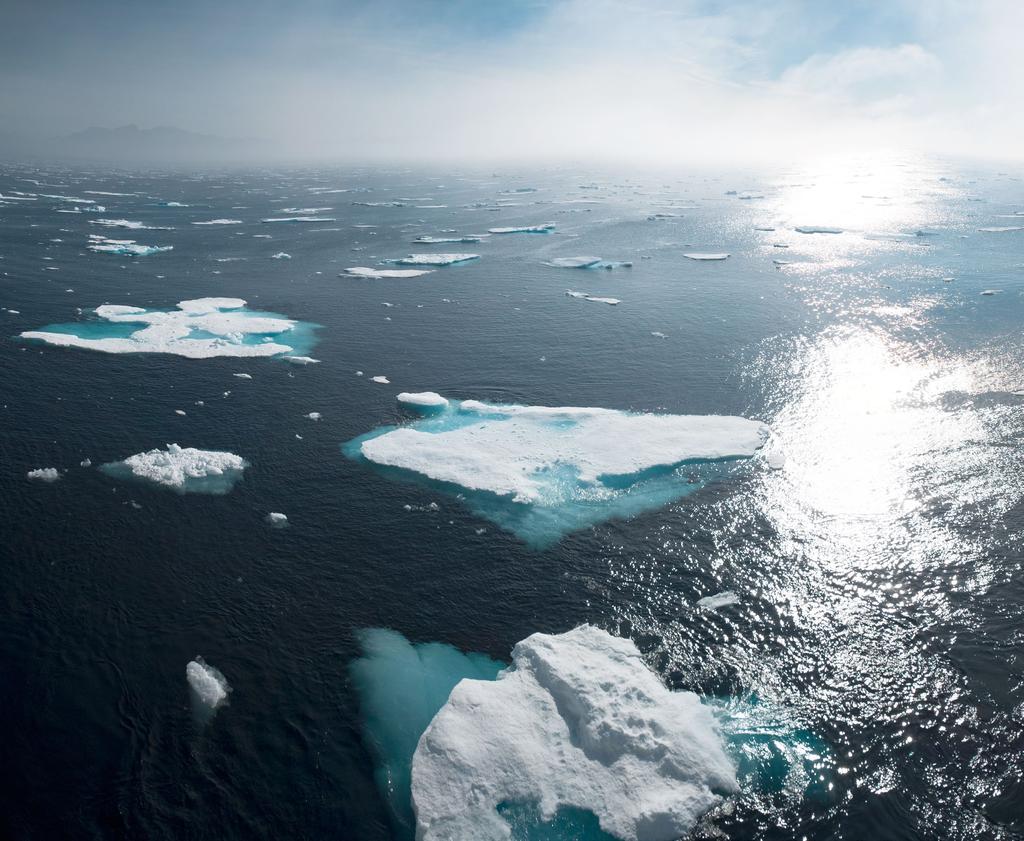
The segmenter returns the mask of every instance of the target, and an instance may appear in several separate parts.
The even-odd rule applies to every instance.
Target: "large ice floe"
[[[400,265],[419,266],[447,266],[479,259],[479,255],[470,253],[437,253],[435,254],[411,254],[403,258],[397,259],[392,262]]]
[[[98,319],[79,322],[51,325],[37,330],[22,332],[21,337],[45,342],[52,345],[81,348],[110,353],[167,353],[196,359],[216,357],[284,357],[308,351],[315,342],[315,324],[292,320],[278,314],[246,310],[244,299],[226,298],[204,298],[179,302],[175,310],[149,310],[138,307],[106,304],[93,310]]]
[[[379,279],[390,278],[413,278],[423,276],[431,273],[433,269],[381,269],[369,267],[356,266],[358,267],[350,267],[345,270],[345,275],[349,276],[358,277]]]
[[[692,692],[668,690],[630,641],[586,625],[561,634],[534,634],[513,647],[511,666],[439,643],[412,644],[394,630],[372,629],[359,633],[363,656],[351,664],[352,682],[359,695],[365,737],[376,759],[376,780],[390,808],[399,838],[423,841],[489,841],[493,839],[564,841],[672,841],[690,832],[707,811],[735,792],[781,791],[801,798],[812,780],[820,777],[821,745],[809,734],[796,730],[783,713],[750,697],[701,700]]]
[[[101,465],[101,470],[114,478],[144,481],[168,488],[180,493],[226,494],[240,480],[248,464],[243,458],[230,452],[205,450],[171,444],[164,449],[155,449],[130,456],[122,461]]]
[[[431,403],[429,415],[402,427],[384,427],[346,443],[344,450],[349,457],[370,462],[392,475],[437,484],[462,496],[476,513],[488,518],[533,544],[545,545],[574,530],[615,517],[626,517],[679,499],[734,469],[736,461],[754,456],[768,438],[768,428],[760,422],[732,416],[697,416],[637,413],[600,408],[544,407],[453,400],[445,404]],[[405,400],[404,405],[417,411],[416,406]]]
[[[513,227],[494,227],[488,229],[488,233],[493,234],[534,233],[535,234],[548,234],[553,232],[556,226],[555,223],[545,223],[540,225]]]
[[[112,239],[99,235],[89,235],[88,249],[95,252],[135,257],[148,256],[156,253],[173,250],[173,246],[160,246],[142,245],[133,240]]]

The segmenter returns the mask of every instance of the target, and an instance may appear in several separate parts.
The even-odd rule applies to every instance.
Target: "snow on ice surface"
[[[552,820],[560,808],[585,809],[598,817],[602,829],[625,841],[674,841],[690,831],[702,815],[738,788],[736,772],[710,708],[691,692],[671,692],[649,668],[633,643],[586,624],[562,635],[535,634],[514,646],[511,665],[494,680],[465,679],[458,683],[419,741],[412,763],[412,794],[419,841],[494,841],[511,838],[510,826],[498,812],[499,805],[537,803],[544,820]]]
[[[488,233],[493,234],[533,233],[548,234],[554,231],[556,226],[555,223],[546,223],[540,225],[516,227],[496,227],[488,229]]]
[[[314,343],[312,333],[315,325],[291,320],[273,313],[246,311],[244,300],[231,298],[204,298],[179,302],[177,310],[167,311],[108,304],[96,308],[95,313],[102,321],[50,325],[39,330],[22,332],[21,338],[40,340],[52,345],[81,348],[110,353],[168,353],[195,359],[217,357],[267,357],[295,353],[297,349],[306,349]],[[280,343],[276,338],[285,333],[289,334],[289,344]],[[138,329],[126,333],[124,326],[138,324]]]
[[[551,407],[493,404],[471,401],[450,401],[448,407],[400,428],[386,427],[347,443],[344,450],[351,458],[364,459],[380,467],[401,469],[407,478],[441,484],[442,488],[462,495],[473,510],[536,545],[547,545],[566,533],[616,516],[629,516],[682,498],[733,467],[733,461],[753,457],[768,438],[768,428],[763,423],[738,417],[643,414],[600,408]]]
[[[157,253],[172,250],[174,246],[153,246],[137,244],[135,240],[126,240],[112,239],[97,235],[89,235],[88,249],[100,253],[107,253],[133,257],[146,256]]]
[[[197,656],[194,660],[189,662],[186,667],[186,677],[189,684],[196,697],[202,704],[211,709],[219,707],[226,699],[231,689],[222,673],[217,669],[205,662],[202,657]]]
[[[417,269],[380,269],[360,266],[347,268],[345,271],[347,275],[356,277],[373,278],[410,278],[419,277],[430,273],[434,270],[430,269],[419,270]]]
[[[248,465],[244,459],[230,452],[183,448],[176,444],[168,444],[165,450],[156,449],[130,456],[122,461],[102,465],[100,469],[115,478],[144,480],[184,493],[226,494],[242,476],[244,470]]]
[[[685,253],[683,256],[691,260],[700,261],[721,261],[726,259],[731,255],[728,253],[715,253],[694,252],[690,253]]]
[[[43,481],[49,483],[57,481],[61,478],[58,469],[51,467],[46,468],[40,468],[31,470],[27,472],[27,478],[31,480]]]
[[[435,254],[411,254],[403,258],[392,261],[399,265],[422,266],[446,266],[478,259],[480,255],[468,253],[439,253]]]

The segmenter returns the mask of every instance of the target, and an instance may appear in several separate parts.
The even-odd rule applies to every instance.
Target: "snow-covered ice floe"
[[[723,591],[719,593],[704,597],[698,600],[697,605],[702,608],[709,610],[717,610],[738,603],[739,598],[735,592],[731,591]]]
[[[1000,233],[1024,231],[1024,226],[993,226],[989,227],[985,227],[979,228],[979,231],[990,233]]]
[[[227,225],[232,225],[243,224],[243,220],[224,218],[201,221],[194,221],[190,224],[202,226]],[[167,206],[188,206],[186,205],[179,205],[172,203]]]
[[[844,232],[842,228],[825,226],[799,226],[794,229],[801,234],[840,234]]]
[[[404,406],[412,408],[418,411],[426,413],[444,409],[449,406],[449,401],[441,395],[435,392],[403,392],[398,394],[396,398],[398,403]]]
[[[205,450],[171,444],[164,449],[155,449],[130,456],[122,461],[101,465],[101,470],[114,478],[146,481],[182,493],[224,494],[230,491],[243,474],[248,464],[243,458],[230,452]]]
[[[572,290],[567,290],[565,294],[568,297],[594,302],[615,305],[622,303],[620,299],[609,297],[596,296],[585,293]]]
[[[288,519],[285,514],[278,512],[269,512],[265,519],[267,523],[276,528],[284,528],[288,526]]]
[[[629,261],[606,261],[599,257],[593,256],[577,256],[573,257],[557,257],[546,261],[546,265],[556,268],[574,268],[587,269],[598,268],[611,269],[621,267],[632,267],[633,263]]]
[[[365,738],[376,760],[376,779],[401,837],[466,841],[513,838],[541,838],[556,841],[608,838],[667,841],[687,834],[708,810],[736,791],[781,791],[799,798],[821,774],[823,746],[811,734],[794,729],[784,712],[751,698],[699,698],[691,692],[670,692],[645,662],[634,644],[589,625],[560,634],[534,634],[514,647],[511,666],[440,643],[411,643],[394,630],[368,629],[358,634],[363,654],[349,666],[352,682],[359,695]]]
[[[535,545],[545,545],[574,530],[615,517],[626,517],[676,501],[735,468],[737,461],[753,457],[768,439],[769,429],[763,423],[739,417],[644,414],[600,408],[546,407],[450,400],[440,411],[401,427],[384,427],[348,442],[342,449],[352,458],[369,462],[398,476],[435,484],[464,498],[473,510]]]
[[[422,266],[446,266],[478,259],[480,255],[469,253],[439,253],[435,254],[411,254],[403,258],[391,261],[399,265]]]
[[[246,310],[244,300],[231,298],[205,298],[180,302],[175,310],[149,310],[138,307],[106,304],[94,309],[98,320],[52,325],[37,330],[22,332],[21,337],[45,342],[52,345],[81,348],[110,353],[168,353],[191,358],[284,356],[307,350],[315,343],[315,324],[292,320],[274,313]],[[287,336],[287,345],[280,340],[283,335]]]
[[[39,468],[31,470],[27,472],[27,478],[30,480],[40,481],[50,483],[57,481],[61,478],[59,471],[55,468],[50,467],[46,468]]]
[[[211,710],[220,706],[226,701],[231,689],[224,676],[219,670],[205,662],[202,657],[198,656],[186,665],[186,675],[187,681],[197,701]]]
[[[285,223],[289,222],[304,223],[329,222],[334,222],[338,220],[334,217],[314,216],[290,216],[288,217],[283,217],[267,218],[261,219],[261,223]]]
[[[722,261],[728,258],[731,254],[727,253],[695,252],[683,253],[685,258],[696,261]]]
[[[382,269],[358,266],[345,269],[345,274],[349,276],[369,278],[413,278],[423,276],[431,273],[433,269]]]
[[[422,235],[416,237],[412,242],[420,244],[436,244],[459,243],[477,243],[482,241],[486,235],[475,235],[453,236],[441,237],[426,235]]]
[[[142,245],[133,240],[112,239],[98,235],[89,235],[88,249],[95,252],[135,257],[146,256],[157,253],[172,250],[174,246],[158,246]]]
[[[545,223],[541,225],[513,227],[495,227],[487,229],[489,234],[504,234],[525,233],[548,234],[553,232],[556,226],[555,223]]]

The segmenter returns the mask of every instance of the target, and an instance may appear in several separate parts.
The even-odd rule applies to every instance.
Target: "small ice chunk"
[[[424,266],[446,266],[478,259],[480,255],[469,253],[438,253],[436,254],[411,254],[394,262],[401,265]]]
[[[799,226],[794,229],[801,234],[840,234],[844,232],[842,228],[825,226]]]
[[[350,276],[370,278],[414,278],[429,274],[434,270],[428,269],[424,270],[410,269],[380,269],[369,267],[356,266],[345,269],[346,274]]]
[[[322,417],[321,413],[315,411],[309,413],[305,416],[309,419],[315,421],[319,421]]]
[[[487,229],[489,234],[504,234],[525,233],[548,234],[553,232],[556,226],[555,223],[545,223],[541,225],[513,227],[495,227]]]
[[[588,268],[593,267],[601,263],[601,258],[594,256],[577,256],[575,257],[561,257],[553,258],[545,263],[546,265],[559,268]]]
[[[175,414],[182,416],[186,416],[187,413],[183,410],[179,409],[175,409]]]
[[[251,380],[252,376],[247,373],[235,373],[232,375],[237,378]]]
[[[225,702],[231,689],[222,673],[217,669],[205,662],[202,657],[198,656],[186,665],[186,678],[197,699],[208,708],[215,709]]]
[[[272,259],[291,259],[291,255],[287,253],[282,251],[272,255]]]
[[[80,462],[80,466],[84,468],[89,468],[92,464],[91,459],[85,458]]]
[[[993,233],[1002,233],[1009,232],[1024,231],[1024,226],[994,226],[992,227],[985,227],[979,228],[979,231]]]
[[[284,360],[292,364],[301,365],[319,364],[320,360],[307,356],[284,356]]]
[[[696,604],[700,607],[709,610],[715,610],[738,603],[740,599],[734,591],[724,591],[719,593],[701,598]]]
[[[405,392],[397,394],[397,401],[401,404],[421,409],[426,408],[441,408],[446,407],[450,404],[448,400],[436,392],[419,392],[415,393]]]
[[[700,261],[721,261],[726,259],[731,255],[728,253],[696,252],[689,253],[685,253],[683,256],[691,260]]]
[[[278,512],[269,512],[266,516],[266,520],[272,527],[281,528],[287,526],[288,522],[288,518],[285,514]]]
[[[378,375],[379,376],[374,376],[370,378],[372,382],[383,384],[389,384],[390,380],[386,376]]]
[[[436,244],[459,243],[476,243],[481,242],[486,235],[471,235],[459,236],[441,237],[422,235],[415,238],[412,242],[420,244]]]
[[[49,483],[57,481],[61,478],[59,471],[55,468],[50,467],[46,468],[40,468],[31,470],[26,473],[29,480],[35,480]]]
[[[981,291],[980,295],[985,296],[993,296],[1000,293],[1002,290],[990,289]]]
[[[190,224],[201,226],[226,225],[232,225],[243,224],[243,220],[224,218],[215,219],[204,221],[194,221]]]
[[[617,305],[623,302],[619,299],[607,297],[594,296],[589,294],[571,290],[567,290],[565,294],[569,297],[580,299],[592,302],[602,303],[612,305]]]
[[[229,452],[180,447],[176,444],[168,444],[165,450],[155,449],[130,456],[122,461],[104,464],[100,469],[115,478],[143,480],[184,493],[189,492],[213,494],[226,494],[242,476],[243,472],[249,465],[242,457]]]

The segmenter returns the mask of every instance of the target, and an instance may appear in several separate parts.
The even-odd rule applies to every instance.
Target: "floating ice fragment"
[[[663,332],[659,331],[652,331],[651,334],[652,336],[664,339],[668,336]]]
[[[565,294],[569,297],[580,299],[592,302],[603,303],[611,305],[617,305],[623,302],[619,299],[608,297],[593,296],[589,294],[571,290],[567,290]]]
[[[697,605],[702,608],[709,610],[715,610],[738,603],[740,599],[734,591],[724,591],[716,594],[704,597],[698,600]]]
[[[230,491],[242,475],[248,463],[239,456],[229,452],[184,448],[176,444],[169,444],[165,450],[155,449],[128,457],[122,461],[101,465],[101,470],[114,478],[143,480],[184,493],[224,494]]]
[[[428,269],[423,270],[411,269],[379,269],[368,267],[350,267],[345,270],[347,275],[352,276],[370,278],[413,278],[429,274],[434,270]]]
[[[57,481],[61,478],[59,471],[55,468],[50,467],[46,468],[40,468],[31,470],[26,473],[29,480],[35,480],[49,483]]]
[[[590,256],[578,256],[576,257],[563,257],[553,258],[545,263],[546,265],[557,268],[579,268],[583,269],[598,268],[611,269],[621,267],[631,268],[634,264],[630,261],[605,261],[598,257]]]
[[[550,821],[561,807],[588,810],[599,818],[601,829],[625,841],[674,841],[692,830],[699,818],[739,786],[712,711],[692,692],[671,692],[652,672],[633,643],[587,625],[562,634],[535,634],[514,646],[512,665],[493,680],[465,679],[457,684],[418,742],[412,765],[412,793],[419,841],[496,841],[510,838],[510,826],[498,812],[499,806],[537,804],[544,819]]]
[[[94,224],[109,227],[114,227],[135,230],[173,230],[173,228],[166,226],[151,226],[139,221],[133,221],[125,219],[112,219],[100,218],[102,219],[90,220],[90,224]]]
[[[175,414],[182,416],[186,416],[187,413],[183,410],[179,409],[175,409]]]
[[[291,255],[285,252],[279,252],[272,255],[272,259],[291,259]]]
[[[292,364],[301,365],[319,364],[320,360],[307,356],[284,356],[284,360]]]
[[[202,226],[223,225],[232,225],[243,224],[243,220],[223,218],[216,219],[203,221],[194,221],[190,224]],[[174,205],[177,206],[186,206],[184,205]]]
[[[844,232],[842,228],[823,226],[799,226],[794,229],[799,233],[808,234],[840,234]]]
[[[289,217],[267,218],[261,219],[262,223],[298,222],[304,223],[327,222],[332,222],[337,221],[336,218],[319,216],[291,216]]]
[[[543,234],[548,234],[554,231],[556,226],[555,223],[546,223],[538,225],[515,227],[496,227],[488,229],[488,233],[495,234],[532,233]]]
[[[197,699],[204,705],[210,709],[215,709],[224,703],[231,689],[222,673],[205,662],[202,657],[198,656],[186,665],[186,678]]]
[[[269,512],[265,519],[272,526],[278,528],[282,528],[288,525],[288,519],[285,514],[278,512]]]
[[[728,253],[716,253],[693,252],[684,254],[683,256],[691,260],[700,261],[721,261],[726,259],[731,255]]]
[[[133,240],[124,240],[112,239],[97,235],[89,235],[89,242],[86,247],[94,252],[107,253],[135,257],[146,256],[157,253],[172,250],[174,246],[151,246],[138,244]]]
[[[993,296],[1000,293],[1002,290],[990,289],[981,291],[980,295],[985,296]]]
[[[390,380],[386,376],[378,375],[370,378],[372,382],[380,384],[389,384]]]
[[[1000,233],[1009,232],[1024,231],[1024,226],[995,226],[993,227],[984,227],[978,229],[982,232]]]
[[[433,410],[446,408],[449,404],[448,400],[435,392],[420,392],[416,393],[402,392],[397,395],[397,401],[401,404],[406,406],[413,407],[421,411],[426,410]]]
[[[251,380],[252,376],[247,373],[235,373],[232,375],[237,378]]]
[[[85,458],[80,462],[80,466],[84,468],[90,467],[92,464],[91,459],[87,458]]]
[[[425,235],[417,236],[413,241],[414,243],[423,244],[467,243],[477,243],[482,241],[485,235],[468,235],[462,236],[440,237]]]
[[[412,254],[392,262],[402,265],[424,266],[446,266],[478,259],[480,255],[468,253],[439,253],[437,254]]]
[[[322,417],[321,412],[313,412],[307,413],[306,417],[314,421],[319,421]]]

